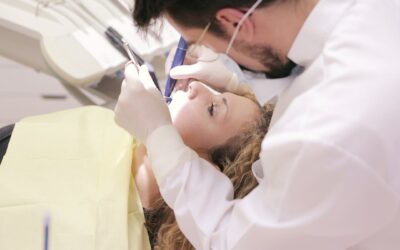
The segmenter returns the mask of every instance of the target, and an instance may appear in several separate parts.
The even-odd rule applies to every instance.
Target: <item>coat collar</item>
[[[317,57],[321,52],[328,38],[335,26],[340,20],[341,17],[352,4],[355,0],[320,0],[309,15],[296,38],[288,54],[288,57],[297,64],[306,67],[310,65]]]

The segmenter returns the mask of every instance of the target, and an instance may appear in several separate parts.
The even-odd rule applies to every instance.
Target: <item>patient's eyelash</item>
[[[211,116],[215,115],[214,114],[214,103],[213,103],[208,107],[208,111]]]

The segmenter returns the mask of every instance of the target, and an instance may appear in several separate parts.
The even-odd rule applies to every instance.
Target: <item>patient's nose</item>
[[[193,81],[189,83],[188,88],[189,93],[188,95],[189,99],[193,99],[199,96],[200,95],[205,94],[207,90],[205,86],[201,83],[197,81]]]

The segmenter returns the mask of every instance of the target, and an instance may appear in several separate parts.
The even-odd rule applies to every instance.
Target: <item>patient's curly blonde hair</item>
[[[232,138],[225,144],[214,148],[209,151],[209,155],[212,162],[220,168],[222,172],[228,176],[232,182],[234,187],[234,198],[241,198],[245,196],[258,185],[257,181],[252,172],[252,165],[259,157],[262,141],[268,129],[272,114],[273,109],[271,105],[261,107],[257,102],[253,94],[244,94],[244,96],[254,101],[260,106],[261,116],[254,124],[250,124],[242,133]],[[159,250],[164,249],[195,249],[182,233],[178,226],[172,209],[167,206],[164,200],[160,199],[152,209],[145,211],[147,225],[153,249]]]

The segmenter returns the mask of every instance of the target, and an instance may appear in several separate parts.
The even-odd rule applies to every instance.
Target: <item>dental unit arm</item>
[[[106,76],[115,77],[124,67],[127,60],[126,56],[109,42],[106,33],[107,27],[111,27],[124,37],[134,50],[140,53],[140,57],[147,61],[151,61],[154,57],[166,52],[177,42],[178,35],[171,26],[165,23],[160,34],[161,39],[151,38],[145,40],[135,28],[129,16],[119,8],[109,8],[111,4],[117,5],[117,1],[110,1],[105,4],[106,1],[82,1],[88,8],[81,12],[73,11],[71,0],[63,1],[6,0],[1,0],[0,5],[0,55],[11,59],[36,70],[54,76],[64,83],[77,87],[86,87],[99,82]],[[104,23],[96,25],[89,20],[99,19]],[[93,11],[91,19],[88,15],[84,17],[84,12]],[[100,33],[99,28],[104,27],[104,32]]]

